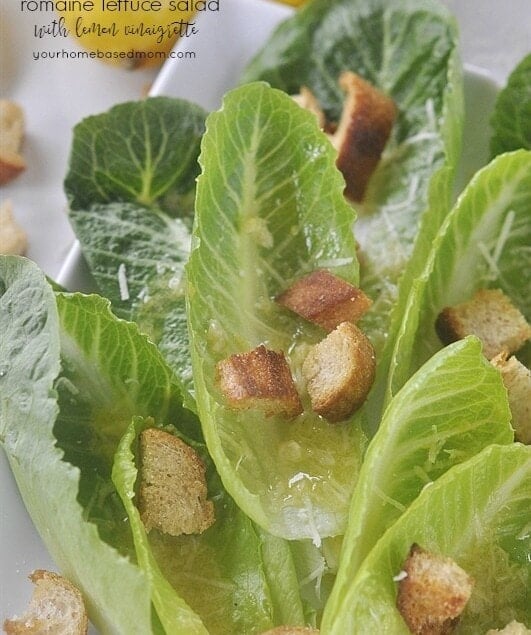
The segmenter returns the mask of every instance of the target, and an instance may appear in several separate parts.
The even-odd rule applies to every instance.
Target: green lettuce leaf
[[[179,203],[193,192],[195,179],[198,173],[197,157],[201,137],[203,133],[205,113],[202,109],[186,101],[162,97],[152,97],[144,100],[119,104],[103,114],[87,117],[75,127],[65,187],[71,209],[85,209],[96,203],[133,202],[149,207],[158,206],[174,216],[179,214]]]
[[[140,417],[135,417],[119,443],[116,453],[112,473],[112,479],[126,510],[131,527],[138,564],[152,585],[152,597],[154,606],[161,624],[167,633],[188,635],[208,635],[208,632],[197,615],[189,608],[163,576],[150,548],[148,538],[138,510],[133,501],[135,494],[135,484],[137,477],[137,471],[134,461],[134,455],[131,448],[138,434],[151,423]]]
[[[531,241],[531,225],[528,220],[531,206],[531,151],[520,150],[500,156],[476,174],[461,196],[441,228],[418,276],[404,278],[404,290],[409,285],[409,293],[403,296],[400,311],[403,320],[395,322],[390,337],[390,344],[380,365],[380,374],[375,392],[386,386],[388,400],[397,392],[411,374],[427,359],[442,347],[434,328],[436,317],[443,308],[469,299],[478,288],[490,287],[501,288],[521,310],[527,319],[531,320],[531,264],[529,248]]]
[[[227,490],[250,517],[271,533],[291,539],[308,537],[318,543],[321,536],[340,534],[344,527],[349,497],[357,475],[363,444],[362,434],[356,425],[332,426],[308,412],[290,422],[278,417],[265,417],[256,411],[238,412],[227,407],[216,386],[216,363],[232,354],[250,350],[262,343],[275,350],[283,350],[289,358],[296,381],[300,381],[300,367],[308,346],[324,336],[322,331],[280,308],[272,299],[300,276],[318,268],[326,268],[355,284],[358,273],[352,229],[352,210],[343,197],[342,179],[334,165],[333,150],[311,114],[298,107],[287,95],[260,82],[242,87],[226,94],[221,110],[209,116],[200,157],[202,173],[198,180],[193,248],[186,270],[189,319],[196,398],[206,442]]]
[[[10,464],[24,502],[44,542],[61,572],[83,591],[91,618],[101,633],[115,633],[117,623],[123,632],[151,632],[151,598],[149,582],[137,567],[100,539],[96,525],[86,522],[86,508],[78,501],[80,470],[64,460],[64,452],[57,444],[53,429],[58,414],[57,393],[61,365],[60,354],[60,325],[54,294],[44,276],[33,263],[20,258],[0,256],[0,326],[3,336],[0,340],[0,378],[2,393],[0,404],[0,440]]]
[[[527,625],[531,624],[531,606],[529,602],[531,571],[529,564],[529,510],[531,506],[531,448],[516,443],[505,446],[491,445],[475,457],[450,470],[422,493],[379,541],[365,560],[357,575],[345,586],[335,614],[330,616],[325,628],[330,635],[349,633],[353,635],[377,632],[408,635],[409,631],[396,608],[397,579],[413,542],[432,552],[454,559],[475,581],[474,590],[455,633],[471,635],[483,635],[488,629],[502,628],[514,619]]]
[[[70,209],[70,218],[99,292],[112,302],[113,312],[120,317],[137,322],[141,330],[149,335],[159,348],[179,379],[186,406],[195,411],[195,405],[182,276],[190,247],[191,233],[183,220],[171,217],[158,209],[150,209],[135,203],[116,202],[104,205],[96,204],[87,209]]]
[[[490,142],[491,155],[493,156],[522,148],[531,151],[531,52],[518,65],[509,76],[507,84],[500,92],[497,98],[491,121],[491,125],[493,129],[493,135]]]
[[[438,2],[407,0],[397,3],[380,0],[314,0],[280,26],[249,66],[244,77],[246,81],[261,79],[291,94],[298,93],[302,85],[309,86],[332,121],[338,121],[343,101],[337,80],[341,71],[348,69],[358,73],[393,98],[399,112],[391,137],[362,205],[357,205],[359,215],[356,225],[356,235],[361,251],[361,287],[376,302],[362,322],[379,352],[384,345],[389,324],[389,316],[396,300],[398,279],[410,257],[421,220],[428,215],[424,223],[434,234],[450,207],[453,180],[460,149],[460,138],[463,119],[463,101],[460,68],[457,56],[457,34],[453,18]]]
[[[120,317],[136,321],[158,346],[179,378],[187,407],[195,410],[184,300],[181,280],[189,249],[196,176],[199,170],[197,161],[206,113],[197,106],[182,100],[158,97],[119,105],[102,114],[88,117],[75,127],[65,189],[69,202],[69,217],[98,290],[112,302],[113,311]]]
[[[223,489],[215,471],[209,467],[209,491],[216,508],[216,524],[200,536],[169,537],[153,532],[147,536],[134,502],[137,470],[135,466],[136,438],[142,430],[153,425],[152,421],[135,417],[121,441],[116,452],[112,476],[126,509],[131,525],[139,564],[153,583],[153,601],[160,620],[168,633],[259,633],[276,623],[301,624],[305,622],[298,590],[299,585],[287,543],[255,528],[239,511]],[[203,446],[195,445],[207,464],[211,463]],[[188,602],[202,617],[208,631],[198,617],[180,596],[188,598]],[[167,432],[176,433],[168,427]]]
[[[345,594],[362,563],[385,530],[394,523],[426,486],[430,485],[454,465],[464,462],[492,443],[507,444],[513,442],[513,432],[510,423],[510,413],[504,386],[498,372],[482,355],[480,342],[473,337],[450,345],[430,359],[407,383],[388,405],[378,431],[369,444],[352,500],[347,531],[344,539],[337,580],[325,611],[324,624],[330,624],[338,613]]]

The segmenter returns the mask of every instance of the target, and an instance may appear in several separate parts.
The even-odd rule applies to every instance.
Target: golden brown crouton
[[[500,630],[492,629],[488,631],[485,635],[531,635],[531,629],[527,628],[524,624],[517,622],[514,620],[506,626]]]
[[[26,164],[23,158],[19,153],[24,133],[24,114],[21,108],[15,103],[9,100],[1,99],[0,102],[0,184],[6,183],[14,178],[25,169]]]
[[[162,532],[175,536],[183,534],[200,534],[215,522],[213,503],[207,499],[207,487],[204,464],[194,449],[172,434],[156,428],[150,428],[143,431],[140,436],[140,469],[141,481],[139,491],[139,508],[142,520],[147,531],[156,528]]]
[[[267,349],[263,344],[248,352],[232,355],[228,358],[219,362],[217,366],[218,383],[231,408],[243,410],[252,409],[259,409],[269,416],[277,414],[292,418],[301,413],[303,409],[287,362],[283,352],[277,352]]]
[[[13,217],[12,206],[10,201],[4,201],[0,206],[0,254],[5,255],[24,255],[27,250],[28,242],[26,232],[21,228]]]
[[[80,591],[69,581],[58,574],[43,570],[36,570],[29,577],[35,586],[31,600],[26,613],[20,617],[15,617],[4,622],[4,630],[9,635],[85,635],[88,630],[88,618]]]
[[[332,142],[338,153],[336,164],[344,176],[346,184],[345,195],[353,201],[361,201],[364,196],[369,180],[377,166],[390,135],[397,113],[397,109],[392,99],[356,74],[346,70],[340,76],[339,83],[345,94],[345,100],[340,121],[336,131],[331,138]]]
[[[280,626],[262,633],[262,635],[319,635],[320,631],[317,629],[311,627],[291,626]]]
[[[358,288],[325,270],[317,270],[298,280],[275,299],[278,304],[296,313],[307,320],[320,326],[329,332],[336,328],[342,322],[356,322],[370,308],[372,301]]]
[[[346,419],[363,404],[373,383],[375,375],[375,361],[374,350],[368,338],[354,325],[348,322],[343,322],[323,340],[313,347],[303,363],[302,372],[306,380],[313,410],[331,422],[338,422]]]
[[[414,544],[403,566],[403,573],[398,584],[397,607],[408,627],[416,635],[445,635],[453,632],[471,595],[474,583],[473,579],[451,559],[436,555]]]
[[[292,96],[293,100],[301,107],[309,111],[315,115],[318,124],[321,129],[325,129],[326,125],[326,120],[325,115],[319,104],[318,100],[312,92],[307,87],[303,86],[300,89],[300,93]]]
[[[519,310],[514,306],[509,298],[499,289],[481,289],[468,301],[455,306],[444,308],[437,318],[435,328],[440,339],[445,345],[463,338],[468,335],[475,335],[482,341],[484,354],[489,360],[503,351],[514,354],[531,336],[531,328]]]
[[[512,424],[515,431],[515,439],[525,444],[531,444],[531,371],[519,361],[516,357],[512,356],[508,359],[508,354],[503,352],[493,358],[491,362],[500,372],[508,394],[508,399],[512,416]]]

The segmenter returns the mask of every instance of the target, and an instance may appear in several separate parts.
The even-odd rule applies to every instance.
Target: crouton
[[[325,270],[317,270],[298,280],[276,298],[278,304],[296,313],[305,319],[320,326],[330,333],[342,322],[357,322],[371,306],[372,301],[358,288]]]
[[[0,254],[5,255],[24,255],[28,247],[28,241],[26,232],[22,229],[16,221],[13,215],[12,206],[10,201],[4,201],[0,206]]]
[[[475,335],[482,341],[484,354],[489,360],[504,351],[514,354],[531,336],[531,327],[518,309],[514,306],[509,298],[499,289],[480,289],[470,300],[455,306],[444,308],[437,317],[435,327],[438,336],[443,344],[448,344],[463,338],[468,335]]]
[[[207,487],[204,464],[194,449],[172,434],[156,428],[150,428],[143,431],[140,436],[140,470],[141,480],[139,490],[139,511],[147,532],[154,528],[164,533],[175,536],[183,534],[200,534],[213,524],[215,520],[213,503],[207,499]]]
[[[339,153],[335,164],[343,174],[346,183],[345,194],[350,200],[358,202],[363,200],[369,181],[381,158],[382,153],[391,133],[392,128],[397,115],[397,109],[392,99],[356,74],[346,70],[340,75],[339,83],[346,95],[341,116],[337,129],[331,138],[332,143]]]
[[[408,627],[416,635],[445,635],[453,632],[471,595],[474,584],[473,579],[451,559],[439,556],[423,549],[414,543],[402,568],[405,575],[401,575],[398,584],[397,607]]]
[[[323,340],[313,347],[303,363],[302,372],[305,379],[313,410],[332,423],[344,421],[363,404],[374,381],[376,368],[374,350],[369,340],[360,329],[348,322],[343,322]]]
[[[6,183],[14,178],[27,167],[23,158],[19,153],[23,138],[24,132],[24,114],[20,106],[10,100],[0,99],[0,185]]]
[[[509,359],[507,352],[502,352],[491,360],[492,365],[500,371],[503,382],[507,390],[509,403],[512,416],[512,424],[515,431],[515,439],[525,444],[531,444],[531,371],[519,361],[516,357],[512,356]]]
[[[279,626],[275,628],[262,633],[262,635],[319,635],[320,631],[317,629],[311,627],[293,626]]]
[[[231,408],[240,410],[259,409],[269,416],[278,414],[289,418],[293,418],[302,412],[303,408],[288,365],[283,352],[277,352],[267,349],[263,344],[248,352],[232,355],[228,358],[219,362],[217,366],[217,375],[219,386]]]
[[[325,115],[319,104],[318,100],[312,92],[307,87],[303,86],[300,89],[300,93],[292,96],[293,100],[301,107],[309,111],[315,115],[319,127],[322,129],[326,129],[326,120]]]
[[[531,629],[527,628],[524,624],[517,622],[514,620],[506,626],[500,630],[492,629],[487,631],[486,635],[531,635]]]
[[[31,600],[26,613],[20,617],[16,617],[6,620],[3,626],[7,635],[85,635],[88,630],[88,618],[81,593],[70,581],[55,573],[43,570],[36,570],[28,577],[35,586]]]

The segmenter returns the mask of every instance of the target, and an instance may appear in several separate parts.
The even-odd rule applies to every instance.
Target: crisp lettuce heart
[[[232,354],[248,351],[263,343],[273,350],[282,350],[290,360],[293,375],[301,385],[301,365],[309,346],[325,336],[323,330],[279,307],[273,298],[300,276],[322,267],[355,284],[358,274],[350,206],[344,201],[341,175],[334,166],[334,150],[309,113],[298,107],[285,93],[256,82],[227,93],[221,109],[209,116],[200,157],[202,172],[198,180],[195,221],[192,252],[186,268],[188,312],[197,405],[207,445],[227,490],[250,517],[271,533],[290,539],[310,538],[319,544],[320,538],[343,532],[350,494],[357,475],[364,443],[358,424],[333,426],[307,408],[304,414],[289,422],[279,416],[266,417],[256,410],[238,412],[228,406],[216,383],[216,364]]]

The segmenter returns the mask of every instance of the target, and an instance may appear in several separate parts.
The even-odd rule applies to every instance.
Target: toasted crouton
[[[323,340],[313,347],[303,363],[302,372],[306,380],[313,410],[331,422],[337,422],[345,420],[363,404],[373,383],[375,375],[375,359],[374,350],[369,340],[360,329],[348,322],[343,322]]]
[[[215,520],[213,503],[207,499],[207,487],[204,464],[194,449],[172,434],[156,428],[150,428],[143,431],[140,436],[140,469],[141,481],[139,491],[139,508],[142,520],[147,531],[155,528],[164,533],[175,536],[183,534],[200,534],[213,524]]]
[[[35,570],[29,577],[35,586],[31,600],[26,613],[20,617],[15,617],[4,622],[4,630],[9,635],[85,635],[88,630],[88,618],[81,593],[70,581],[55,573],[43,570]]]
[[[338,152],[336,164],[346,181],[345,195],[350,199],[357,202],[363,200],[368,183],[380,160],[382,153],[391,133],[392,128],[397,115],[397,109],[392,99],[356,74],[346,70],[340,76],[339,83],[345,94],[345,99],[341,117],[337,129],[331,139],[332,143]]]
[[[413,544],[402,569],[404,575],[400,577],[398,585],[397,607],[408,627],[416,635],[446,635],[453,632],[471,595],[474,584],[473,579],[451,559],[436,555]]]
[[[514,354],[531,336],[531,327],[518,309],[514,306],[509,298],[499,289],[480,289],[470,300],[455,306],[444,308],[437,318],[435,328],[440,339],[445,345],[463,338],[468,335],[475,335],[482,341],[484,354],[489,360],[504,351]]]
[[[24,114],[21,108],[16,103],[6,99],[0,99],[0,184],[6,183],[14,178],[25,169],[26,164],[23,158],[19,153],[23,138],[24,132]]]
[[[316,270],[298,280],[276,298],[278,304],[296,313],[305,319],[320,326],[329,332],[333,330],[342,322],[357,322],[370,307],[373,302],[358,288],[325,270]]]
[[[486,635],[531,635],[531,630],[525,625],[514,620],[503,628],[499,630],[493,629],[487,631]]]
[[[296,416],[302,412],[303,408],[284,354],[267,349],[263,344],[248,352],[233,355],[217,364],[217,374],[219,387],[227,399],[228,404],[231,408],[240,410],[259,409],[269,416],[278,414],[291,418]]]
[[[500,372],[508,394],[508,399],[512,416],[512,424],[515,431],[515,439],[525,444],[531,444],[531,371],[519,361],[516,357],[512,356],[508,359],[508,354],[503,352],[493,358],[491,362]]]
[[[12,206],[10,201],[5,201],[0,204],[0,254],[7,255],[24,255],[28,247],[28,241],[26,232],[22,229],[16,221],[13,215]]]
[[[262,635],[319,635],[320,631],[317,629],[311,627],[293,626],[280,626],[262,633]]]
[[[316,118],[318,125],[321,129],[325,129],[326,125],[326,117],[315,95],[306,86],[301,86],[299,94],[298,94],[292,96],[293,100],[301,107],[313,113]]]

